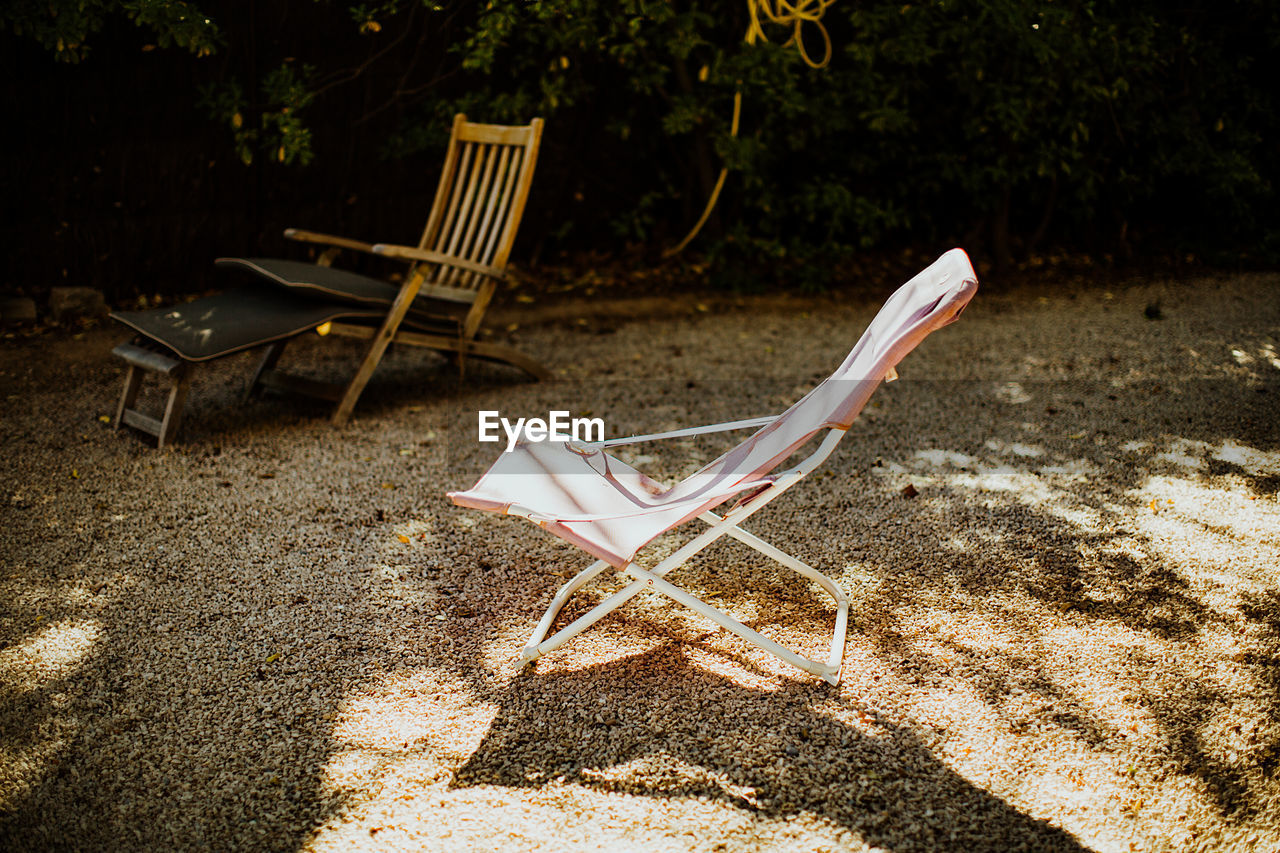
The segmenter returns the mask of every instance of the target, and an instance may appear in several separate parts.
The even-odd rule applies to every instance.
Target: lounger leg
[[[137,399],[143,378],[143,371],[131,363],[127,370],[124,389],[119,401],[113,426],[114,430],[119,430],[123,424],[124,413],[134,407]]]
[[[124,359],[129,365],[124,388],[117,408],[115,427],[127,425],[157,438],[157,447],[162,448],[173,440],[177,432],[195,364],[158,351],[131,340],[112,349],[114,354]],[[162,417],[156,418],[138,411],[136,404],[146,372],[153,372],[169,383],[169,394]]]
[[[247,402],[260,393],[263,386],[262,381],[263,377],[275,368],[289,340],[287,339],[271,343],[266,348],[260,362],[244,395],[243,402]]]
[[[183,366],[178,376],[173,377],[173,382],[166,406],[158,438],[157,449],[162,449],[166,444],[171,442],[179,427],[187,394],[189,389],[192,370],[188,364]]]

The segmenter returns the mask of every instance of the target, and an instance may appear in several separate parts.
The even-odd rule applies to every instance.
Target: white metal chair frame
[[[740,527],[743,521],[787,490],[824,462],[848,429],[833,426],[815,451],[795,467],[772,476],[768,484],[721,516],[709,510],[697,517],[711,527],[648,570],[631,561],[617,570],[634,581],[625,588],[612,594],[549,638],[544,639],[561,609],[576,592],[612,564],[601,558],[560,587],[522,652],[520,662],[523,666],[554,650],[642,592],[650,588],[699,613],[721,626],[791,665],[818,676],[832,684],[838,684],[847,630],[848,598],[825,574]],[[814,582],[835,599],[837,611],[828,660],[824,663],[796,653],[666,580],[665,576],[726,534]],[[764,426],[777,418],[771,416],[605,441],[588,445],[593,449]],[[506,513],[538,522],[547,516],[513,504]]]
[[[828,576],[741,528],[742,522],[810,473],[829,457],[881,381],[896,379],[895,365],[933,331],[956,320],[977,289],[976,274],[962,249],[949,251],[891,295],[837,371],[778,416],[582,444],[557,435],[555,445],[529,439],[507,450],[470,490],[448,493],[457,505],[522,517],[600,558],[560,587],[521,654],[525,664],[561,645],[645,590],[653,590],[689,608],[790,665],[838,684],[848,621],[848,598]],[[723,535],[731,537],[817,584],[835,600],[837,609],[830,654],[826,662],[801,656],[666,580],[668,574]],[[612,446],[757,427],[755,434],[669,489],[604,451]],[[569,599],[609,565],[632,581],[548,638],[557,615]],[[661,535],[697,518],[710,526],[650,569],[638,564],[635,556]],[[770,473],[827,431],[823,440],[799,465],[776,474]],[[731,499],[736,501],[723,515],[713,511]]]

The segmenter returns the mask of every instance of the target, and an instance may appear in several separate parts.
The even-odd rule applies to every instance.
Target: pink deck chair
[[[524,517],[599,559],[560,588],[524,649],[520,661],[525,664],[554,649],[648,588],[692,609],[784,661],[835,684],[839,681],[847,624],[848,598],[830,578],[741,528],[741,522],[805,477],[828,457],[882,380],[896,378],[895,366],[931,332],[954,321],[977,290],[977,279],[965,252],[954,248],[900,288],[886,303],[836,372],[780,415],[585,444],[562,441],[521,442],[501,456],[470,490],[447,493],[456,505]],[[824,662],[808,659],[764,636],[667,581],[665,575],[726,534],[812,580],[835,599],[837,611],[829,658]],[[676,485],[667,488],[605,451],[613,446],[754,427],[760,428],[743,442]],[[578,589],[610,565],[634,581],[546,639],[558,612]],[[662,534],[697,517],[711,526],[649,570],[634,562],[637,552]],[[777,473],[773,470],[825,429],[827,434],[816,449],[795,467]],[[723,516],[711,511],[737,495],[738,499]]]

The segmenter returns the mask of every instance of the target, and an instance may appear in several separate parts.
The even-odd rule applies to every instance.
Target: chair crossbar
[[[522,652],[521,659],[522,665],[531,661],[541,654],[556,648],[563,640],[552,645],[543,641],[556,616],[571,596],[584,585],[593,579],[610,565],[606,560],[598,560],[560,587]],[[571,634],[563,638],[568,639]],[[590,623],[582,628],[588,627]]]
[[[709,511],[697,517],[710,526],[649,570],[630,562],[616,569],[633,580],[627,586],[609,596],[548,639],[544,639],[559,612],[573,594],[610,565],[604,560],[596,561],[567,582],[559,589],[521,653],[520,663],[524,665],[553,650],[585,630],[647,589],[652,589],[706,617],[720,626],[795,667],[818,676],[832,684],[838,684],[847,628],[848,598],[830,578],[791,555],[739,527],[740,523],[788,489],[828,456],[844,432],[844,428],[833,428],[819,448],[798,466],[752,497],[721,516]],[[726,534],[817,584],[835,600],[837,611],[829,658],[825,663],[807,658],[770,639],[666,580],[665,576]]]
[[[637,582],[609,596],[594,608],[557,632],[552,638],[543,642],[537,630],[526,647],[521,659],[525,663],[558,647],[569,639],[585,630],[644,590],[646,584]],[[727,516],[715,525],[690,541],[650,570],[660,578],[680,565],[724,534],[724,530],[736,523],[748,512],[736,519]],[[554,619],[555,611],[559,610],[554,601],[543,621],[548,628]],[[568,583],[566,587],[574,583],[594,567],[590,567]],[[591,578],[587,576],[578,586]]]
[[[821,586],[839,602],[845,601],[845,594],[825,575],[773,545],[738,527],[732,527],[727,530],[727,535],[790,568]],[[721,517],[709,512],[699,517],[711,524]]]
[[[830,660],[824,663],[807,658],[766,637],[725,613],[662,578],[657,577],[633,564],[628,566],[627,573],[644,585],[655,589],[670,598],[703,615],[720,626],[789,664],[823,678],[833,685],[838,684],[840,659],[842,655],[844,638],[838,632],[833,638]],[[847,610],[847,602],[840,607]]]

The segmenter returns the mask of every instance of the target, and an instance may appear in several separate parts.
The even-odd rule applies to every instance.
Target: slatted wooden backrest
[[[528,126],[503,126],[468,122],[462,113],[455,117],[450,143],[433,207],[418,248],[504,270],[525,206],[536,163],[543,121],[535,117]],[[476,272],[441,264],[426,280],[431,284],[474,291],[485,277]]]

